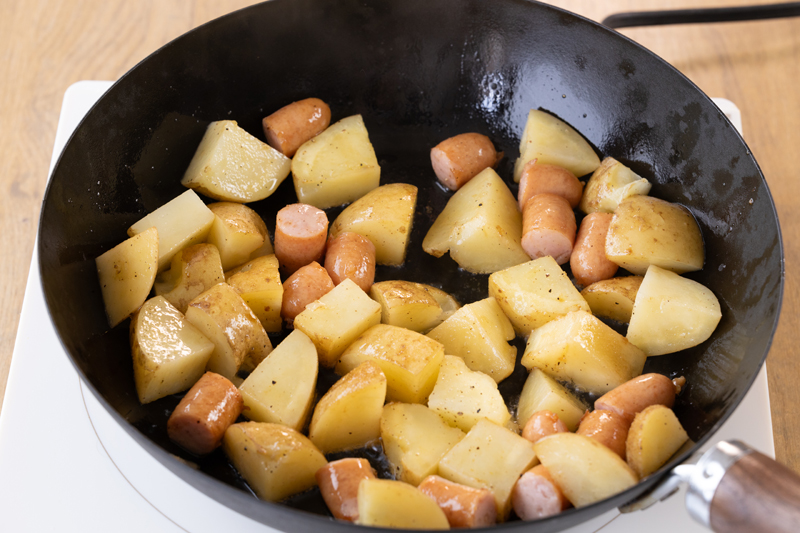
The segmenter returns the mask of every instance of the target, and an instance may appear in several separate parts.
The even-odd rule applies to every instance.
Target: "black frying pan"
[[[45,196],[39,235],[40,268],[45,297],[57,331],[75,366],[119,423],[160,462],[198,489],[247,516],[287,531],[344,530],[353,526],[330,520],[318,495],[312,494],[283,505],[260,502],[250,494],[219,452],[198,461],[167,441],[164,422],[179,398],[169,397],[142,407],[135,398],[126,322],[108,330],[93,259],[126,238],[126,227],[183,191],[179,181],[209,121],[232,118],[261,139],[260,118],[292,101],[315,95],[330,103],[334,121],[357,112],[363,115],[382,168],[382,183],[409,182],[421,187],[407,266],[379,269],[378,279],[401,278],[434,282],[464,302],[486,297],[487,278],[461,272],[449,258],[434,259],[421,251],[421,239],[450,194],[435,185],[428,150],[446,137],[471,130],[487,134],[507,156],[498,170],[514,190],[511,169],[529,108],[544,109],[571,124],[604,156],[613,156],[653,182],[652,195],[688,206],[702,227],[707,255],[705,269],[689,276],[712,289],[722,303],[723,319],[711,339],[692,350],[650,359],[645,370],[686,376],[689,384],[674,409],[697,446],[636,486],[605,501],[538,522],[537,532],[567,528],[625,503],[645,491],[704,442],[720,427],[745,395],[765,359],[777,322],[783,286],[783,254],[775,207],[756,162],[732,125],[705,95],[671,66],[627,39],[595,23],[552,7],[522,0],[274,0],[221,18],[186,34],[153,54],[118,81],[85,118],[63,151]],[[252,205],[274,230],[275,211],[295,198],[290,179],[272,197]],[[500,388],[508,397],[525,376],[520,367]],[[173,458],[174,454],[199,463],[198,471]],[[531,526],[514,521],[498,527],[507,530]],[[329,386],[334,377],[322,374],[320,387]]]

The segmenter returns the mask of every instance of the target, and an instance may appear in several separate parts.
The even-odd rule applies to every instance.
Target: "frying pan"
[[[486,133],[506,156],[498,171],[512,187],[511,170],[528,110],[541,108],[573,125],[603,156],[613,156],[653,182],[652,195],[686,206],[698,220],[705,238],[706,264],[702,271],[688,275],[711,289],[721,301],[722,319],[711,339],[693,349],[648,360],[645,371],[687,376],[688,385],[674,408],[695,445],[678,454],[668,465],[628,490],[609,499],[537,522],[536,531],[560,531],[630,501],[652,488],[711,437],[741,401],[765,359],[777,323],[783,288],[783,254],[776,212],[767,185],[748,148],[728,120],[698,88],[661,59],[622,36],[588,20],[549,6],[524,0],[274,0],[224,16],[190,32],[161,48],[122,77],[87,115],[65,147],[47,190],[40,223],[39,252],[43,289],[52,321],[73,364],[118,423],[147,451],[186,482],[246,516],[286,531],[353,530],[351,525],[330,520],[318,494],[311,493],[279,505],[256,500],[220,452],[198,460],[167,440],[164,422],[180,398],[172,396],[142,407],[136,400],[126,323],[108,329],[94,263],[95,257],[125,239],[127,227],[183,191],[179,181],[209,122],[230,118],[261,139],[260,118],[290,102],[314,95],[329,103],[335,120],[362,113],[382,169],[381,183],[410,182],[420,188],[408,259],[402,268],[379,268],[377,279],[408,279],[434,283],[466,303],[487,296],[487,278],[462,272],[448,257],[436,259],[421,252],[421,239],[451,195],[434,183],[428,150],[446,137],[469,131]],[[275,211],[296,199],[289,179],[271,197],[251,205],[274,231]],[[510,402],[526,376],[520,366],[500,387]],[[335,375],[320,373],[320,392],[334,382]],[[512,521],[497,528],[516,531],[531,525]],[[381,469],[385,469],[376,450],[362,450]],[[174,456],[196,463],[197,470]]]

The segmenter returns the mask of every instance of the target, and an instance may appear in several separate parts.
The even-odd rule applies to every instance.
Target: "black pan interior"
[[[296,504],[312,509],[310,513],[258,501],[247,491],[220,453],[198,462],[167,441],[163,423],[179,398],[167,398],[142,407],[135,398],[126,323],[108,330],[93,259],[126,238],[126,227],[183,191],[179,181],[209,121],[231,118],[262,140],[260,118],[292,101],[316,95],[330,104],[334,120],[362,113],[382,168],[381,183],[410,182],[421,188],[408,260],[402,268],[379,268],[378,279],[403,278],[436,284],[466,302],[486,297],[487,277],[466,274],[448,258],[435,259],[421,252],[422,237],[451,194],[435,184],[428,151],[446,137],[469,131],[485,133],[506,156],[498,171],[516,193],[510,173],[529,109],[544,109],[572,125],[604,156],[613,156],[653,182],[652,195],[688,206],[703,230],[707,257],[704,270],[689,276],[712,289],[720,299],[724,318],[710,340],[692,350],[650,359],[645,370],[686,376],[689,384],[675,408],[692,439],[702,444],[731,413],[751,384],[767,353],[777,321],[782,292],[783,257],[776,211],[761,172],[738,133],[711,101],[679,73],[652,54],[610,30],[555,8],[522,0],[275,0],[225,16],[184,35],[150,56],[115,84],[83,121],[63,152],[46,194],[38,239],[43,288],[52,320],[75,366],[126,430],[164,465],[204,492],[248,516],[289,532],[350,527],[315,515],[320,501],[310,498]],[[537,532],[569,527],[619,505],[654,484],[656,475],[612,499],[539,522]],[[289,178],[272,197],[251,205],[264,217],[272,234],[275,211],[296,199]],[[174,454],[199,463],[197,471],[172,458]],[[503,392],[524,379],[524,370],[518,369]],[[526,526],[518,522],[499,526],[505,530]]]

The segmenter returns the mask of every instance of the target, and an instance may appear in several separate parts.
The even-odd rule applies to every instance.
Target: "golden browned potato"
[[[485,299],[463,306],[438,326],[428,333],[429,337],[443,344],[447,353],[462,358],[470,369],[482,372],[499,383],[513,372],[516,360],[517,350],[507,342],[515,338],[514,328],[494,298],[490,297]]]
[[[589,305],[593,314],[599,317],[611,319],[626,323],[630,322],[632,310],[636,295],[643,278],[642,276],[626,276],[599,281],[593,283],[582,290],[581,295]]]
[[[392,402],[384,407],[380,423],[381,431],[381,439],[386,456],[393,469],[396,478],[416,486],[426,477],[438,473],[438,464],[443,455],[464,437],[464,432],[445,423],[440,416],[424,405]]]
[[[547,256],[491,274],[489,278],[489,295],[495,298],[502,309],[511,322],[517,334],[521,336],[528,336],[534,328],[538,328],[552,320],[577,310],[590,311],[589,306],[572,283],[567,275],[552,257]]]
[[[187,321],[182,314],[163,297],[157,296],[147,301],[133,316],[130,328],[130,334],[135,384],[140,403],[145,404],[163,397],[183,391],[191,387],[203,374],[214,347],[213,343]]]
[[[444,348],[440,343],[418,333],[403,328],[382,324],[378,324],[369,329],[345,350],[336,366],[336,372],[342,376],[365,361],[372,361],[378,364],[388,380],[387,400],[411,403],[424,403],[434,386],[444,354]]]
[[[429,285],[401,280],[391,280],[374,283],[370,289],[369,296],[381,305],[381,323],[401,327],[423,333],[438,325],[456,311],[459,307],[458,302],[451,296],[445,292]]]
[[[246,262],[254,251],[262,247],[269,237],[265,223],[257,213],[250,208],[242,204],[231,202],[217,202],[208,205],[208,207],[216,217],[206,240],[218,248],[223,270],[227,271]]]
[[[96,258],[96,266],[106,312],[110,326],[114,327],[138,309],[146,300],[154,283],[157,271],[159,238],[156,228],[152,228],[126,240]]]
[[[327,464],[325,457],[308,438],[296,431],[283,425],[257,422],[244,422],[231,425],[226,431],[223,441],[223,449],[233,464],[259,498],[269,501],[278,501],[316,486],[315,473]]]
[[[357,500],[358,504],[358,517],[354,523],[375,527],[409,529],[444,530],[449,529],[449,524],[446,516],[437,503],[413,486],[401,481],[378,479],[364,479],[359,485]]]
[[[309,428],[309,437],[325,454],[360,447],[380,436],[380,423],[387,390],[387,380],[379,366],[371,361],[366,361],[349,372],[332,386],[316,405]]]
[[[520,144],[520,155],[514,167],[514,180],[519,183],[523,167],[527,162],[536,159],[537,163],[557,165],[567,169],[579,177],[594,171],[600,164],[600,159],[586,140],[573,128],[561,120],[545,112],[538,110],[530,110]]]
[[[653,265],[649,267],[637,294],[627,334],[628,340],[641,349],[649,356],[671,353],[695,346],[707,340],[714,331],[722,316],[719,302],[712,291],[699,283]]]
[[[678,273],[700,270],[704,263],[704,248],[700,228],[690,212],[682,206],[648,196],[634,195],[622,201],[614,214],[606,239],[606,255],[608,259],[634,274],[643,275],[651,264]]]
[[[351,232],[359,234],[369,239],[375,247],[376,263],[387,265],[399,265],[404,262],[406,251],[410,237],[417,198],[417,187],[403,183],[392,183],[375,188],[363,195],[342,211],[330,227],[329,239],[345,232]]]
[[[533,367],[527,379],[520,395],[517,411],[517,424],[523,428],[532,415],[538,411],[547,410],[555,414],[567,426],[570,431],[576,431],[581,418],[588,408],[581,400],[554,379],[549,376],[540,369]]]
[[[227,283],[240,294],[262,324],[266,332],[279,332],[282,328],[281,309],[284,289],[281,283],[278,258],[273,254],[254,258],[241,266],[228,273]]]
[[[299,330],[293,330],[255,369],[239,387],[244,403],[243,415],[252,421],[277,423],[290,427],[298,431],[302,430],[309,414],[314,397],[319,367],[316,350],[310,339]]]
[[[626,455],[629,466],[642,478],[649,475],[657,470],[667,462],[682,446],[688,440],[688,436],[672,409],[662,405],[652,405],[637,414],[629,430],[626,445]]]
[[[215,246],[207,243],[203,243],[186,247],[173,257],[170,269],[159,274],[154,285],[156,294],[163,296],[182,313],[186,312],[189,302],[206,290],[217,284],[225,281],[223,270],[218,250]]]
[[[261,200],[271,195],[288,175],[291,169],[291,160],[281,153],[239,127],[236,121],[225,120],[210,123],[181,181],[183,185],[216,200],[245,203]]]
[[[592,315],[583,311],[576,311],[554,320],[535,330],[529,338],[521,362],[529,370],[536,366],[557,380],[573,383],[579,388],[595,394],[602,394],[641,374],[643,369],[646,357],[645,353],[631,343],[624,337]]]
[[[291,168],[295,190],[299,201],[323,209],[340,205],[354,201],[378,186],[380,178],[380,167],[361,115],[354,115],[329,126],[325,131],[301,145],[292,159]]]
[[[559,433],[537,441],[533,446],[539,459],[573,505],[580,507],[589,505],[625,490],[638,483],[638,476],[617,454],[602,444],[586,436],[573,433]]]
[[[515,198],[501,178],[491,168],[487,168],[468,182],[452,196],[427,233],[422,243],[424,251],[436,257],[440,257],[449,250],[451,257],[463,268],[474,273],[490,273],[528,261],[529,257],[521,246],[522,218]]]
[[[611,213],[615,212],[620,202],[629,196],[638,195],[648,195],[651,185],[647,179],[643,178],[618,161],[611,157],[607,157],[602,162],[600,166],[594,171],[585,188],[579,206],[584,213],[600,212]]]

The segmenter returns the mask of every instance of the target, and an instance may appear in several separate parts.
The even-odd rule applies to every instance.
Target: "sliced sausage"
[[[612,278],[618,269],[618,265],[607,259],[605,252],[605,239],[614,214],[608,213],[595,212],[584,217],[579,228],[570,260],[570,267],[577,283],[585,287],[595,282]]]
[[[354,232],[343,232],[328,241],[325,260],[325,268],[328,272],[334,284],[337,285],[346,279],[352,279],[363,291],[368,292],[374,281],[376,260],[376,250],[374,244],[367,238]]]
[[[524,165],[520,179],[518,197],[519,204],[521,211],[529,199],[538,194],[549,193],[561,196],[569,202],[571,208],[575,209],[579,204],[583,190],[583,183],[571,172],[567,169],[556,165],[546,164],[538,164],[535,158]]]
[[[577,227],[574,213],[568,202],[563,197],[549,193],[535,195],[527,201],[523,210],[523,226],[522,247],[531,258],[535,259],[546,256],[552,256],[558,264],[566,263],[569,259],[574,245]]]
[[[233,424],[243,410],[243,399],[237,387],[223,376],[212,372],[206,372],[185,395],[173,412],[167,422],[167,431],[170,439],[183,448],[197,455],[208,454],[221,444],[226,429]]]
[[[458,528],[470,528],[490,526],[496,522],[497,513],[495,500],[491,491],[487,489],[478,489],[450,481],[436,475],[432,475],[425,478],[418,487],[419,490],[435,501],[444,512],[451,527]]]
[[[622,415],[614,411],[602,410],[596,410],[591,412],[587,412],[582,418],[576,433],[589,437],[609,448],[624,460],[626,459],[626,443],[630,422]]]
[[[327,237],[328,221],[325,212],[311,205],[298,203],[288,205],[277,212],[274,245],[275,254],[286,273],[293,273],[299,268],[314,261],[319,261],[324,254]]]
[[[317,300],[334,288],[334,284],[325,268],[315,262],[314,262],[299,269],[283,283],[283,295],[281,311],[282,318],[291,326],[295,317],[310,303]]]
[[[359,517],[358,510],[357,497],[359,484],[363,479],[376,479],[376,474],[366,459],[360,458],[346,458],[331,462],[317,471],[315,477],[324,501],[335,518],[348,521],[354,521]]]
[[[616,412],[624,417],[629,425],[633,420],[636,414],[647,407],[657,404],[672,408],[676,394],[676,385],[666,376],[654,373],[639,376],[613,389],[596,400],[594,406],[596,410],[608,410]]]
[[[287,105],[262,120],[262,124],[268,144],[288,157],[292,157],[301,145],[326,129],[330,125],[331,114],[329,106],[319,98],[307,98]]]
[[[457,190],[476,175],[488,167],[494,167],[502,157],[502,152],[498,154],[487,136],[476,133],[466,133],[449,138],[442,142],[431,150],[431,160],[434,172],[441,183],[452,190]]]
[[[560,420],[556,414],[548,410],[542,410],[533,414],[524,426],[522,433],[522,437],[534,443],[544,437],[558,433],[567,432],[568,428],[564,422]]]
[[[529,470],[518,479],[512,491],[512,507],[519,518],[528,521],[555,515],[570,507],[570,503],[544,466],[540,464]]]

